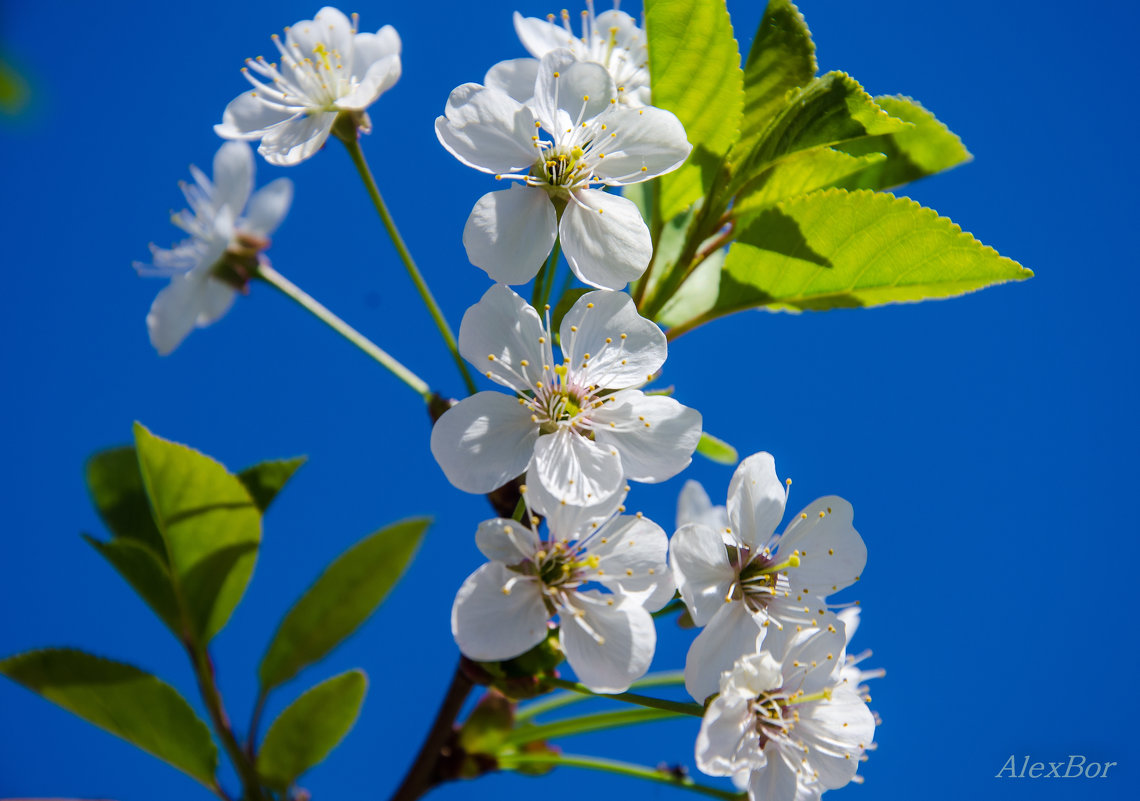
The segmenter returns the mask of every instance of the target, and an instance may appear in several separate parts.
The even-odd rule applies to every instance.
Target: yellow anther
[[[553,77],[558,78],[560,77],[560,72],[556,71],[554,72],[553,73]]]
[[[590,303],[587,303],[587,308],[589,309],[594,308],[594,304],[592,302],[588,302]]]
[[[495,362],[495,357],[493,354],[489,354],[488,356],[488,360],[493,362],[494,360]]]

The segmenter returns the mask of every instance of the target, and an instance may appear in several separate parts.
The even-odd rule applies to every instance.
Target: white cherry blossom
[[[581,36],[575,35],[570,23],[570,14],[564,8],[561,13],[561,24],[556,24],[554,14],[548,15],[546,20],[514,14],[514,27],[524,47],[538,60],[555,49],[565,48],[581,61],[598,63],[606,68],[615,83],[619,102],[634,107],[648,105],[650,101],[650,80],[648,68],[648,49],[646,36],[633,17],[617,8],[595,15],[593,0],[586,0],[586,9],[581,14]]]
[[[281,177],[252,194],[255,158],[245,142],[226,142],[218,149],[213,161],[213,181],[195,167],[190,168],[194,183],[180,185],[190,208],[173,214],[170,220],[190,236],[167,250],[151,245],[153,264],[134,264],[140,274],[170,277],[170,284],[159,292],[146,319],[150,340],[160,355],[169,355],[195,327],[205,327],[226,314],[237,294],[235,287],[250,276],[239,274],[244,265],[254,265],[289,208],[293,191],[291,181]]]
[[[351,20],[336,8],[323,7],[312,20],[303,20],[285,30],[284,42],[275,34],[272,38],[281,58],[279,64],[260,57],[247,60],[242,72],[254,88],[234,98],[224,111],[222,123],[215,126],[215,132],[224,139],[261,140],[258,152],[272,164],[295,165],[315,154],[324,144],[339,114],[350,114],[357,129],[368,133],[371,124],[365,110],[398,80],[401,74],[400,37],[389,24],[374,33],[357,33],[355,14]]]
[[[475,571],[461,586],[452,608],[452,632],[463,654],[478,661],[506,660],[521,655],[547,637],[549,620],[558,617],[560,645],[579,680],[595,692],[620,693],[647,671],[655,649],[656,635],[651,613],[669,601],[674,590],[667,565],[667,538],[661,527],[639,515],[618,515],[622,493],[603,504],[587,508],[565,506],[543,493],[523,491],[529,507],[546,518],[548,538],[540,539],[537,516],[529,518],[529,525],[501,518],[483,522],[476,533],[477,546],[490,561]]]
[[[871,649],[866,649],[857,655],[847,654],[845,662],[842,668],[843,678],[861,694],[865,694],[869,687],[864,683],[871,679],[883,678],[887,673],[884,668],[870,669],[864,669],[859,666],[861,662],[872,655]],[[837,612],[837,617],[843,622],[846,635],[846,646],[849,650],[851,641],[860,623],[860,606],[850,606]]]
[[[842,675],[844,636],[842,630],[806,630],[788,640],[775,658],[768,650],[742,656],[720,677],[719,694],[710,704],[702,720],[695,751],[697,766],[708,775],[732,776],[739,789],[747,789],[750,801],[807,801],[820,798],[824,791],[841,787],[856,778],[857,768],[865,750],[871,747],[876,721],[858,692]]]
[[[470,261],[501,283],[520,284],[533,278],[559,238],[570,268],[581,281],[593,287],[620,289],[643,273],[653,252],[650,234],[636,206],[628,199],[593,187],[620,186],[648,180],[678,168],[692,151],[680,122],[671,112],[651,107],[633,109],[619,105],[614,81],[602,65],[578,61],[570,51],[561,48],[545,55],[538,68],[531,105],[517,101],[504,87],[469,83],[452,90],[443,115],[436,120],[436,134],[444,147],[466,165],[501,178],[518,181],[511,189],[490,192],[477,201],[464,228],[463,241]]]
[[[638,389],[665,363],[667,342],[658,326],[638,315],[628,294],[600,290],[584,294],[565,315],[560,326],[561,356],[557,358],[548,314],[545,323],[531,306],[506,286],[496,284],[464,315],[459,334],[459,352],[490,379],[515,391],[515,396],[485,390],[461,401],[442,415],[432,431],[431,450],[450,482],[464,492],[487,493],[526,471],[528,486],[541,485],[558,500],[578,507],[600,502],[618,492],[626,479],[653,483],[667,480],[688,465],[701,433],[701,414],[666,396],[648,395]]]
[[[675,581],[696,625],[705,627],[691,647],[686,662],[686,688],[699,702],[715,691],[719,677],[741,655],[755,652],[765,638],[773,638],[773,650],[794,630],[818,626],[825,609],[826,597],[858,580],[866,562],[866,547],[852,525],[853,511],[846,501],[833,495],[816,500],[796,516],[779,537],[774,534],[785,510],[786,489],[776,476],[772,455],[760,452],[740,463],[729,486],[727,509],[728,526],[719,532],[700,522],[683,525],[672,538],[670,555]]]

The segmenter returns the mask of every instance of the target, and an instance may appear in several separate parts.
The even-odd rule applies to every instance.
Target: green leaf
[[[867,167],[837,183],[840,187],[850,189],[888,189],[937,173],[968,161],[972,158],[958,137],[918,102],[904,96],[883,96],[874,98],[876,103],[894,117],[912,123],[913,127],[891,134],[852,141],[842,146],[843,150],[854,156],[878,153],[885,154],[885,160]]]
[[[854,79],[842,72],[832,72],[813,80],[794,95],[786,108],[767,130],[751,155],[734,173],[729,192],[744,197],[751,189],[747,185],[761,177],[774,161],[814,148],[831,147],[864,137],[894,133],[911,127],[910,123],[894,118],[880,108]]]
[[[209,787],[214,787],[218,755],[209,730],[175,689],[153,676],[132,666],[98,657],[73,649],[50,649],[25,653],[0,661],[0,673],[89,722],[112,733],[178,768]]]
[[[861,156],[854,156],[840,150],[829,148],[822,148],[806,151],[776,162],[751,184],[747,193],[741,196],[733,208],[733,213],[740,228],[747,227],[758,212],[770,207],[780,201],[828,187],[881,163],[887,158],[883,153],[871,152]]]
[[[306,461],[306,457],[297,457],[292,459],[284,460],[265,461],[241,471],[237,476],[252,498],[260,511],[264,512],[270,505],[276,496],[292,476]]]
[[[744,160],[752,150],[764,132],[788,102],[789,93],[809,83],[818,71],[810,33],[802,16],[794,4],[786,0],[769,0],[744,67],[744,85],[745,99],[740,139],[733,149],[730,161]]]
[[[325,759],[351,729],[357,719],[367,687],[367,678],[361,670],[352,670],[329,679],[305,692],[274,721],[267,734],[257,758],[257,769],[263,780],[274,789],[285,790],[302,774]]]
[[[738,460],[738,454],[735,448],[726,442],[703,431],[697,447],[697,453],[714,462],[727,465],[734,465]]]
[[[715,251],[696,267],[655,317],[656,321],[667,327],[677,325],[697,317],[715,307],[719,289],[720,273],[728,251],[722,248]]]
[[[170,575],[165,565],[161,563],[150,549],[131,539],[115,539],[109,542],[103,542],[84,534],[84,539],[107,560],[143,599],[176,636],[180,636],[182,629],[179,607],[173,588]]]
[[[415,552],[430,521],[426,519],[412,519],[394,524],[365,538],[335,560],[286,615],[275,634],[258,670],[263,693],[290,679],[306,666],[320,660],[361,625],[380,604],[399,579]]]
[[[730,248],[721,276],[717,303],[704,320],[751,306],[790,311],[859,307],[957,296],[999,283],[1030,278],[1033,273],[982,244],[949,220],[908,199],[882,193],[829,189],[783,202],[761,214]],[[679,327],[687,331],[703,319]]]
[[[150,501],[153,517],[165,543],[176,594],[183,604],[193,635],[206,643],[223,627],[242,596],[253,569],[260,537],[260,511],[241,481],[216,461],[188,447],[156,437],[140,424],[135,423],[136,446],[143,483]]]
[[[744,101],[740,55],[724,0],[646,0],[645,11],[653,105],[673,112],[681,121],[694,151],[684,166],[660,179],[658,220],[667,221],[684,210],[704,194],[712,184],[726,153],[738,137]]]
[[[143,485],[135,449],[129,445],[96,453],[88,461],[86,467],[86,479],[94,503],[103,521],[114,537],[133,540],[148,546],[164,564],[167,560],[165,545],[153,519]]]

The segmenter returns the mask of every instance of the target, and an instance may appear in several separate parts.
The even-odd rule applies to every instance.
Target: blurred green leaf
[[[166,549],[162,536],[154,522],[143,484],[134,447],[126,446],[96,453],[88,461],[86,467],[86,479],[94,503],[103,521],[114,537],[133,540],[150,548],[163,564],[167,561]]]
[[[857,307],[957,296],[999,283],[1030,278],[1032,272],[983,245],[948,219],[908,199],[881,193],[830,189],[786,201],[762,213],[730,248],[721,276],[716,306],[700,318],[678,326],[683,331],[714,317],[751,307],[791,311]]]
[[[8,60],[4,55],[0,52],[0,113],[11,115],[17,115],[25,109],[29,101],[30,93],[27,80]]]
[[[70,649],[51,649],[29,652],[0,661],[0,673],[89,722],[114,734],[178,768],[209,787],[214,787],[217,762],[216,747],[205,724],[175,689],[157,678],[134,667]]]
[[[697,447],[697,453],[714,462],[727,465],[734,465],[738,460],[738,454],[735,448],[726,442],[703,431]]]
[[[358,716],[367,687],[367,679],[363,671],[353,670],[324,681],[304,693],[272,723],[257,757],[257,769],[263,780],[273,788],[283,790],[289,787],[300,775],[325,759],[351,729]]]
[[[301,669],[321,659],[353,632],[373,613],[399,579],[410,562],[430,521],[426,519],[412,519],[389,526],[365,538],[336,559],[289,611],[278,628],[260,666],[259,675],[263,693],[295,676]]]
[[[653,105],[673,112],[679,118],[694,149],[687,163],[676,171],[660,178],[659,219],[666,222],[684,210],[704,194],[712,184],[727,152],[738,137],[744,100],[740,55],[724,0],[646,0],[645,9]]]
[[[804,19],[794,4],[786,0],[769,0],[744,67],[744,107],[740,139],[733,147],[730,159],[734,163],[745,160],[760,139],[765,130],[788,103],[790,93],[810,82],[817,72],[813,43]]]
[[[144,600],[176,636],[181,636],[183,628],[177,599],[174,593],[169,572],[150,549],[131,539],[115,539],[109,542],[103,542],[84,534],[84,539],[104,557]]]
[[[239,472],[237,476],[248,492],[261,512],[266,510],[280,491],[293,475],[306,461],[307,457],[297,457],[292,459],[265,461]]]
[[[719,289],[720,273],[728,251],[722,248],[711,254],[692,271],[654,319],[667,328],[698,317],[715,306]]]
[[[914,126],[892,134],[853,140],[840,148],[853,156],[863,156],[881,153],[885,158],[837,182],[837,186],[849,189],[889,189],[947,169],[970,160],[971,156],[959,138],[918,102],[904,96],[883,96],[875,98],[875,102],[892,116],[910,123]]]
[[[165,541],[176,596],[182,601],[193,634],[203,643],[207,642],[223,627],[242,596],[253,569],[260,537],[260,511],[240,480],[217,462],[194,449],[156,437],[140,424],[135,423],[136,446],[143,483],[150,501],[154,520]]]

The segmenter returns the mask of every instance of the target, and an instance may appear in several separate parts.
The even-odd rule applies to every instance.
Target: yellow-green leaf
[[[694,151],[682,168],[660,178],[658,219],[666,222],[706,193],[722,163],[724,155],[737,139],[744,101],[740,55],[724,0],[648,0],[645,4],[652,100],[655,106],[672,111],[682,122]]]
[[[752,307],[791,311],[860,307],[957,296],[1003,282],[1030,278],[1033,272],[984,245],[949,220],[911,200],[865,190],[853,191],[830,189],[788,200],[760,214],[729,250],[720,278],[717,301],[712,309],[673,328],[673,337],[717,316]]]
[[[786,0],[769,0],[744,67],[744,85],[745,99],[740,139],[733,147],[730,162],[744,161],[767,128],[788,103],[790,92],[804,86],[814,78],[817,68],[813,42],[803,17],[794,4]]]
[[[837,182],[837,186],[849,189],[888,189],[940,172],[970,160],[971,156],[959,138],[918,102],[904,96],[883,96],[875,98],[875,102],[892,116],[913,124],[910,128],[891,134],[855,140],[844,145],[841,149],[854,156],[883,154],[883,159]]]
[[[184,606],[187,620],[194,636],[206,643],[223,627],[243,594],[253,569],[260,537],[260,511],[241,481],[213,459],[185,446],[156,437],[140,424],[135,423],[136,448],[143,484],[150,502],[153,519],[164,540],[176,596]]]

